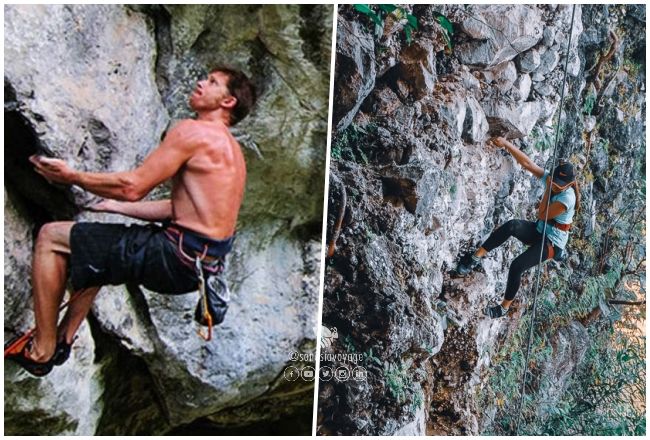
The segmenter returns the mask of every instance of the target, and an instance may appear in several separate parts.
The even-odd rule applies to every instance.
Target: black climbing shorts
[[[178,247],[170,238],[169,229],[155,224],[126,226],[121,224],[89,223],[77,223],[71,228],[70,243],[71,252],[70,259],[70,276],[72,285],[75,291],[90,287],[135,283],[155,292],[167,294],[180,294],[196,291],[198,280],[195,268],[191,262],[180,257]],[[230,246],[220,248],[224,256],[230,249],[232,238],[227,241],[213,241],[217,243],[226,243]],[[199,235],[186,230],[199,244],[211,239],[200,240]],[[184,245],[186,254],[192,255],[192,250]],[[192,246],[192,240],[186,240]]]

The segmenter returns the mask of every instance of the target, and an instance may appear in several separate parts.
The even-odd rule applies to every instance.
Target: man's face
[[[196,111],[208,111],[215,110],[221,107],[231,108],[233,98],[230,94],[226,85],[228,80],[228,75],[222,72],[216,71],[210,73],[207,78],[198,82],[196,88],[190,96],[189,103],[191,108]]]

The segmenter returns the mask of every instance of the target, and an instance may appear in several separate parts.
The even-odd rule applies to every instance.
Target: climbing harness
[[[541,266],[543,255],[543,246],[540,251],[539,263],[537,267],[536,284],[532,306],[531,321],[526,352],[520,392],[520,397],[517,409],[517,413],[514,430],[515,430],[515,435],[519,435],[521,412],[525,394],[526,377],[528,372],[528,365],[532,344],[532,340],[535,321],[536,304],[540,286]],[[555,168],[555,163],[557,155],[557,148],[559,141],[561,120],[567,76],[568,65],[573,29],[576,5],[573,5],[565,62],[563,80],[561,90],[561,99],[559,107],[558,124],[557,122],[551,170]],[[548,217],[548,209],[551,197],[548,196],[542,238],[543,242],[545,238],[547,225],[550,223]]]
[[[223,256],[215,257],[208,256],[209,244],[204,244],[201,252],[194,251],[194,257],[185,252],[183,245],[186,232],[169,226],[166,230],[166,235],[176,246],[177,255],[184,264],[193,267],[198,280],[198,289],[200,296],[195,312],[194,318],[200,325],[208,327],[205,335],[200,328],[197,334],[206,341],[210,341],[212,337],[212,327],[223,322],[230,298],[230,292],[223,276],[225,268],[225,260]],[[205,272],[210,272],[206,278]]]
[[[571,223],[567,224],[558,223],[553,219],[546,219],[547,223],[551,226],[557,229],[567,232],[569,231],[571,227]]]

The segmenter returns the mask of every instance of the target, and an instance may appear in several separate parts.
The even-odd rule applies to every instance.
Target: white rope
[[[528,366],[532,342],[533,333],[535,322],[536,302],[540,287],[541,267],[545,245],[546,232],[548,219],[548,210],[551,198],[551,194],[549,194],[547,199],[542,237],[539,263],[537,267],[537,273],[536,284],[532,307],[530,328],[524,366],[524,371],[522,377],[520,393],[520,397],[517,409],[517,416],[515,424],[515,434],[519,435],[520,421],[523,403],[525,396],[526,377],[528,372]],[[576,5],[574,3],[572,11],[570,30],[567,47],[560,101],[558,120],[556,128],[555,142],[552,159],[551,174],[555,167],[555,165],[560,133],[560,129],[563,105],[569,58]],[[548,191],[551,191],[551,183],[550,181]]]

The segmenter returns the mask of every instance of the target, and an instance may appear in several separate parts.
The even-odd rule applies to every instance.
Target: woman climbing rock
[[[506,149],[524,169],[528,170],[545,184],[546,189],[539,205],[536,221],[530,221],[515,219],[509,221],[495,230],[476,252],[466,254],[460,260],[456,270],[459,275],[467,275],[478,267],[483,257],[513,236],[528,246],[527,250],[517,257],[510,266],[505,294],[501,304],[486,307],[485,312],[491,319],[505,316],[519,288],[522,274],[540,262],[540,253],[543,247],[542,261],[549,259],[561,260],[569,235],[569,231],[575,211],[579,205],[580,194],[572,165],[563,161],[554,169],[552,174],[532,162],[528,156],[504,138],[498,137],[490,141],[493,145]],[[545,218],[547,222],[546,234],[542,243]]]

